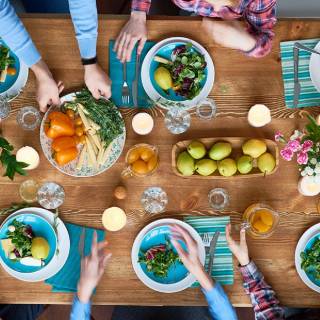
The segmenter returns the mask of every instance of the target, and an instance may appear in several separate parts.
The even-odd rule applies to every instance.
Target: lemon
[[[169,71],[164,67],[158,67],[155,72],[154,74],[154,78],[157,84],[164,90],[169,90],[173,85],[173,83],[171,75]]]
[[[45,239],[41,237],[36,237],[32,239],[31,249],[31,253],[34,259],[45,259],[48,257],[49,253],[50,247],[46,239]]]

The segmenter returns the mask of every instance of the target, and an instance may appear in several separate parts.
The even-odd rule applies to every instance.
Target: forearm
[[[85,303],[81,302],[77,296],[76,294],[73,301],[73,303],[72,308],[70,316],[70,320],[90,320],[91,303],[89,302]]]
[[[13,9],[8,0],[0,0],[0,36],[10,48],[26,65],[30,67],[36,63],[41,59],[40,55],[32,41],[27,31]]]
[[[284,319],[284,313],[283,309],[279,306],[279,302],[276,297],[275,293],[269,285],[265,281],[263,276],[257,268],[252,260],[247,266],[240,267],[240,271],[243,277],[244,284],[243,285],[247,294],[250,295],[251,301],[253,305],[256,317],[258,320],[262,319],[275,320]]]
[[[137,12],[143,12],[148,13],[151,6],[151,0],[132,0],[132,3],[131,8],[132,12],[136,11]]]
[[[32,68],[31,69],[34,73],[37,80],[40,81],[43,79],[48,78],[52,78],[52,75],[48,67],[45,62],[42,59],[30,67]]]
[[[98,30],[98,21],[96,3],[95,1],[81,0],[69,0],[69,4],[70,12],[74,26],[79,47],[81,57],[86,59],[96,57],[96,49]]]

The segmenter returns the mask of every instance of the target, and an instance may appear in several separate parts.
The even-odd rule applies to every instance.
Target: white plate
[[[170,43],[175,42],[179,42],[192,43],[193,47],[199,52],[204,55],[205,59],[207,63],[207,79],[200,93],[195,98],[191,100],[179,101],[182,106],[180,107],[186,110],[189,110],[193,108],[199,103],[208,97],[212,89],[214,81],[215,73],[214,65],[211,57],[206,49],[196,41],[187,38],[181,37],[173,37],[164,40],[158,43],[151,48],[143,61],[141,71],[141,77],[143,86],[145,91],[148,95],[154,102],[159,100],[166,101],[173,103],[177,103],[176,101],[172,101],[165,98],[159,94],[153,86],[150,80],[150,71],[149,73],[151,62],[152,62],[157,51],[162,47]],[[158,104],[165,109],[169,109],[169,107],[162,106]]]
[[[296,247],[295,254],[295,263],[296,269],[299,275],[302,280],[308,287],[317,292],[320,293],[320,287],[313,283],[308,277],[304,270],[302,270],[301,265],[302,260],[300,256],[300,253],[304,251],[307,244],[310,240],[312,238],[318,234],[320,233],[320,223],[318,223],[310,228],[301,236]]]
[[[20,280],[28,282],[36,282],[43,281],[53,276],[61,270],[68,258],[70,249],[70,240],[68,232],[64,224],[59,217],[57,220],[57,228],[58,250],[58,254],[55,254],[49,264],[43,268],[35,272],[31,273],[22,273],[9,269],[0,259],[0,263],[4,269],[12,276]],[[49,223],[54,224],[54,214],[46,209],[38,208],[31,207],[22,209],[15,212],[6,218],[1,225],[2,226],[6,220],[22,213],[32,213],[40,216],[47,220]]]
[[[46,157],[51,164],[61,172],[68,175],[76,177],[89,177],[97,175],[107,170],[117,161],[121,154],[123,150],[125,144],[126,134],[126,129],[124,124],[123,133],[113,140],[111,150],[109,156],[104,165],[98,167],[98,169],[92,168],[85,166],[80,170],[76,170],[76,166],[78,159],[78,157],[74,160],[64,166],[58,166],[56,162],[52,157],[52,152],[51,147],[52,139],[47,137],[44,131],[44,124],[46,120],[49,113],[54,110],[60,110],[59,107],[53,106],[52,105],[46,113],[42,120],[40,128],[40,141],[42,149]],[[61,98],[61,102],[72,101],[75,97],[75,93],[71,93]],[[121,117],[122,117],[121,113],[118,111]],[[86,164],[86,158],[85,161]]]
[[[190,287],[196,280],[194,276],[190,274],[185,278],[177,283],[171,284],[162,284],[152,280],[145,274],[141,267],[140,263],[138,263],[138,259],[141,243],[145,235],[152,229],[158,226],[165,225],[171,225],[176,224],[181,226],[189,232],[193,238],[198,244],[200,262],[204,265],[205,261],[205,249],[201,238],[197,231],[185,222],[175,219],[161,219],[151,223],[142,229],[137,236],[135,240],[133,245],[131,254],[132,264],[135,272],[138,277],[145,285],[154,290],[159,292],[168,293],[172,293],[181,291]]]
[[[311,56],[309,66],[309,70],[311,79],[313,84],[320,93],[320,55],[319,55],[312,53]],[[319,42],[314,49],[319,52],[320,52],[320,42]]]

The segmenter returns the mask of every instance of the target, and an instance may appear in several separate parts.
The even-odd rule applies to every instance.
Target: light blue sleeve
[[[9,0],[0,0],[0,36],[15,54],[29,67],[36,63],[41,59],[40,55],[32,41],[29,34],[16,14],[13,8],[9,2]]]
[[[91,307],[91,303],[90,302],[86,304],[80,302],[76,294],[74,297],[71,313],[70,316],[70,320],[90,320]]]
[[[209,309],[211,315],[213,320],[236,320],[238,319],[235,311],[228,298],[228,297],[219,283],[216,283],[214,287],[214,288],[209,291],[205,291],[203,288],[203,292],[207,300]]]
[[[98,30],[98,18],[97,13],[96,0],[68,0],[69,2],[70,13],[72,18],[79,47],[81,56],[83,58],[92,58],[96,56],[96,49]]]

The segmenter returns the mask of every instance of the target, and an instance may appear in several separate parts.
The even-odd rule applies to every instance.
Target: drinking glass
[[[171,133],[176,134],[180,134],[185,132],[189,129],[191,122],[191,117],[189,113],[185,110],[182,109],[178,107],[171,107],[169,111],[166,113],[165,120],[165,124],[167,128]]]
[[[39,204],[46,209],[55,209],[62,205],[64,201],[65,197],[65,193],[63,187],[58,184],[54,182],[46,182],[38,189],[37,198]]]
[[[217,108],[215,103],[213,99],[209,98],[207,98],[203,100],[196,106],[196,114],[200,119],[205,120],[209,120],[215,117],[216,116]]]
[[[39,125],[41,120],[41,116],[39,111],[36,108],[29,106],[25,107],[22,107],[18,112],[16,120],[19,125],[20,126],[25,130],[35,130]]]
[[[26,180],[20,184],[19,191],[20,197],[26,202],[31,203],[36,201],[37,199],[37,195],[39,187],[38,183],[34,180],[33,179],[30,179]]]
[[[229,205],[230,199],[228,192],[225,189],[221,188],[215,188],[211,190],[208,195],[208,200],[211,207],[216,210],[223,210]]]
[[[9,116],[11,109],[8,99],[4,96],[0,96],[0,120],[4,120],[5,119]]]
[[[168,197],[165,191],[160,187],[148,187],[143,193],[141,199],[141,203],[145,211],[152,214],[159,213],[164,211],[168,203]]]

